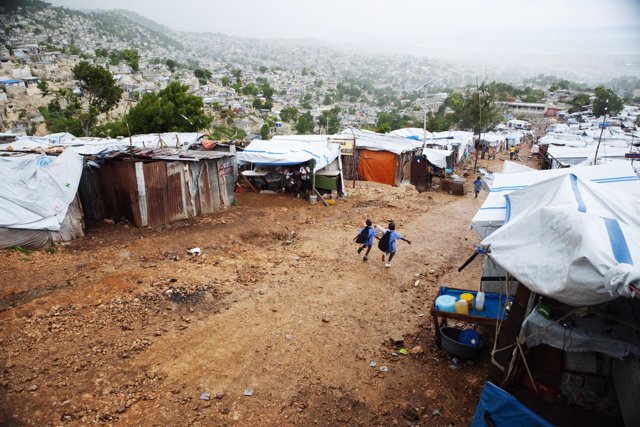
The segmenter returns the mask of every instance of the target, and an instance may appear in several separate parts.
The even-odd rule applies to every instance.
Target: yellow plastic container
[[[461,299],[455,302],[455,312],[459,314],[469,315],[469,307],[467,301]]]
[[[460,295],[460,299],[463,300],[464,300],[468,303],[468,307],[470,310],[473,306],[474,300],[474,295],[470,293],[464,293]]]

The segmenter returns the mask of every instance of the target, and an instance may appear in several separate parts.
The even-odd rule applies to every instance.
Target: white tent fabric
[[[374,151],[388,151],[398,155],[408,151],[412,151],[422,147],[423,142],[390,134],[382,134],[370,131],[352,128],[344,131],[340,134],[332,136],[338,138],[351,139],[356,138],[356,148],[363,148]],[[446,159],[452,152],[448,150],[439,150],[424,148],[423,153],[431,163],[440,168],[446,168]]]
[[[21,137],[12,143],[0,144],[0,150],[7,150],[9,146],[15,151],[25,151],[50,148],[54,146],[60,146],[64,147],[73,146],[79,154],[86,155],[95,155],[125,151],[129,148],[130,144],[136,147],[157,148],[164,146],[175,148],[185,148],[197,142],[203,135],[195,132],[187,133],[170,132],[159,134],[145,134],[132,136],[130,141],[128,137],[120,139],[112,138],[75,137],[68,133],[53,134],[42,137]]]
[[[422,151],[425,156],[429,162],[438,167],[443,169],[447,167],[446,158],[452,154],[452,152],[448,150],[440,150],[425,148]]]
[[[529,172],[536,171],[536,170],[525,165],[511,161],[504,161],[503,166],[502,173],[508,174],[510,173],[514,173]]]
[[[425,130],[421,128],[403,128],[401,129],[397,129],[390,132],[389,131],[389,135],[402,137],[405,138],[417,138],[420,140],[424,140],[425,136]],[[433,138],[433,134],[427,130],[426,133],[426,139]]]
[[[363,148],[374,151],[388,151],[397,155],[417,149],[422,147],[423,143],[419,141],[389,134],[382,134],[371,131],[353,128],[349,128],[332,137],[343,139],[356,139],[356,148]]]
[[[0,157],[0,219],[0,227],[25,229],[59,231],[68,209],[76,194],[82,172],[83,164],[82,157],[73,148],[68,148],[59,157],[35,155]]]
[[[488,250],[490,258],[532,291],[574,306],[591,305],[606,302],[621,296],[630,297],[634,294],[629,285],[640,286],[640,219],[637,214],[640,210],[640,199],[611,191],[596,182],[584,180],[573,174],[565,174],[533,185],[505,196],[507,205],[506,222],[503,226],[482,241],[481,246]]]
[[[340,155],[340,145],[328,142],[327,136],[305,135],[277,136],[270,140],[253,140],[242,152],[238,152],[237,156],[239,162],[270,166],[282,166],[298,164],[313,160],[315,161],[314,172],[324,168]]]
[[[533,184],[555,177],[572,173],[584,180],[590,180],[602,186],[608,191],[616,192],[621,198],[630,197],[640,198],[640,182],[629,162],[625,164],[607,164],[594,166],[578,167],[538,171],[507,174],[495,173],[491,190],[487,198],[472,220],[472,227],[483,239],[499,228],[504,223],[506,216],[506,202],[504,196],[514,191],[523,189]]]

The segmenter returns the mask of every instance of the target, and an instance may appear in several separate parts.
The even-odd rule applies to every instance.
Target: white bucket
[[[316,204],[317,200],[317,196],[315,195],[310,195],[309,198],[309,202],[312,204]]]

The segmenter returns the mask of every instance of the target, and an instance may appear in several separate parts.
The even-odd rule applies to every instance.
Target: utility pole
[[[476,172],[477,168],[478,154],[480,147],[480,142],[482,127],[482,118],[481,103],[480,90],[478,86],[477,87],[478,100],[479,116],[479,124],[478,128],[477,147],[475,147],[476,151],[475,159],[474,164],[474,172]]]
[[[423,132],[423,150],[424,150],[426,143],[426,135],[427,129],[426,131],[427,115],[427,101],[428,89],[428,85],[435,80],[435,78],[431,78],[416,88],[416,91],[419,91],[423,86],[425,89],[424,101],[424,105]]]
[[[603,117],[603,121],[601,125],[601,131],[594,158],[594,165],[597,165],[597,158],[600,145],[605,126],[606,120],[606,116],[608,112],[608,106],[609,100],[607,97],[606,101],[605,112]]]

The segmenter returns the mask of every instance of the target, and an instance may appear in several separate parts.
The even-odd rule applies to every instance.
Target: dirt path
[[[487,359],[454,370],[449,367],[449,355],[436,350],[428,309],[440,284],[476,289],[480,274],[480,262],[471,264],[461,275],[454,270],[472,253],[478,238],[470,229],[470,220],[483,201],[470,195],[459,197],[433,192],[419,194],[411,187],[394,188],[360,182],[349,199],[329,208],[280,195],[239,194],[240,206],[196,221],[153,230],[132,229],[123,224],[96,224],[85,237],[51,254],[3,251],[0,272],[5,280],[0,291],[0,338],[1,342],[0,424],[7,425],[86,424],[94,421],[122,425],[273,425],[344,424],[367,425],[412,424],[431,425],[468,425],[487,371]],[[391,269],[385,269],[376,247],[367,263],[357,255],[352,240],[367,216],[384,225],[390,218],[413,244],[401,243]],[[401,334],[412,354],[393,357],[389,337]],[[200,257],[189,257],[184,250],[198,245],[204,252]],[[248,388],[254,395],[242,396]]]

